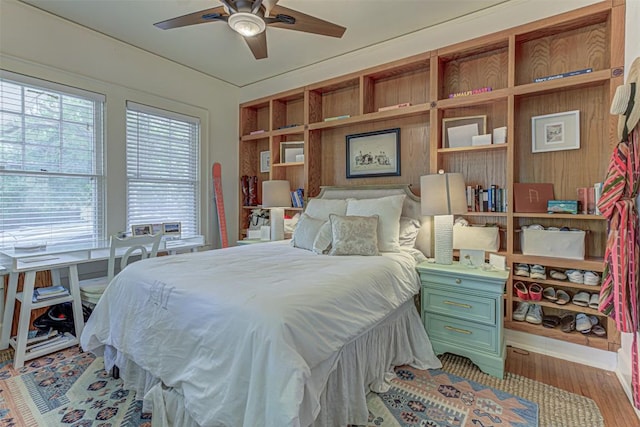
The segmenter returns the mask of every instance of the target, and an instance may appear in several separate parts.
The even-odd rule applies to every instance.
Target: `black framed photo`
[[[346,136],[346,178],[352,178],[392,176],[400,176],[400,128],[394,128],[385,130],[349,135]]]

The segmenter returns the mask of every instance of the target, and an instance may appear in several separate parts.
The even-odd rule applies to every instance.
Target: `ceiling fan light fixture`
[[[254,14],[246,12],[238,12],[230,15],[228,19],[228,23],[231,28],[243,36],[248,37],[254,36],[263,32],[266,27],[264,20],[260,17]]]

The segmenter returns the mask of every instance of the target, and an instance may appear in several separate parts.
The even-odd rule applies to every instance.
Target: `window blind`
[[[188,236],[198,234],[199,228],[199,127],[199,119],[131,102],[127,102],[126,158],[127,166],[127,223],[129,228],[135,224],[157,224],[177,221],[181,222],[182,234]]]
[[[102,95],[13,73],[2,71],[0,75],[0,247],[9,248],[18,243],[44,242],[48,244],[93,242],[104,238],[103,112],[105,99]]]

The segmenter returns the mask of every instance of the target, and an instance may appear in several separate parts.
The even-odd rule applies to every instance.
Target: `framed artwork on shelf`
[[[300,156],[304,156],[304,141],[289,141],[280,143],[280,148],[281,152],[280,157],[280,163],[291,163],[304,161],[304,159],[300,160]]]
[[[532,117],[532,153],[577,149],[580,149],[580,125],[579,110],[565,112]]]
[[[472,146],[472,140],[473,136],[482,135],[486,134],[486,123],[487,119],[486,115],[449,118],[442,119],[442,148],[451,148],[468,147]]]
[[[263,173],[268,173],[270,169],[270,152],[268,151],[262,151],[260,154],[260,172]]]
[[[394,128],[385,130],[349,135],[346,136],[346,178],[372,177],[393,176],[400,176],[400,128]]]
[[[168,222],[162,224],[162,229],[163,235],[170,236],[180,236],[181,234],[181,222]]]
[[[152,235],[153,233],[153,225],[151,224],[138,224],[136,225],[132,225],[131,228],[133,237],[134,236]]]

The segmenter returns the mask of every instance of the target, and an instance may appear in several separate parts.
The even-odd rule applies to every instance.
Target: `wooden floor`
[[[506,371],[519,375],[563,389],[570,392],[591,398],[598,406],[604,419],[606,427],[640,427],[640,421],[614,372],[591,367],[516,348],[508,347],[508,353],[506,365]]]

